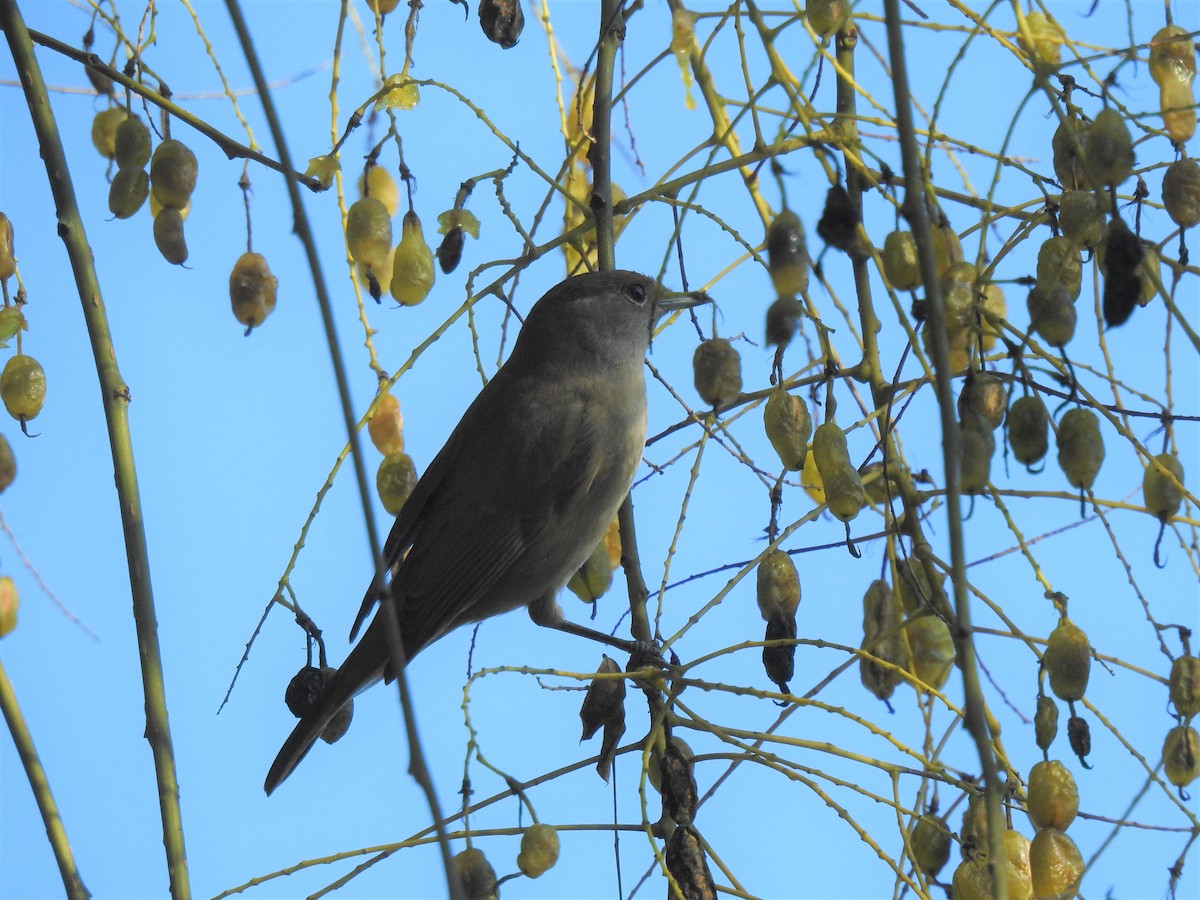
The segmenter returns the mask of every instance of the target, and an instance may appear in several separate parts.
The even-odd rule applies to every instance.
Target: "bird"
[[[644,360],[656,321],[665,314],[709,301],[706,294],[662,291],[651,277],[618,269],[577,275],[554,286],[529,311],[508,358],[472,403],[415,486],[397,516],[381,553],[388,584],[371,583],[351,631],[351,641],[377,603],[393,603],[400,627],[405,664],[427,646],[458,627],[525,606],[535,623],[580,633],[588,630],[565,621],[555,596],[593,551],[627,495],[644,449],[647,424]],[[291,773],[342,706],[365,688],[396,675],[384,617],[378,609],[368,628],[279,750],[263,785],[268,796]]]

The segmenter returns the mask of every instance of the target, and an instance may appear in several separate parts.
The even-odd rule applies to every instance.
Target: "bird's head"
[[[635,360],[640,362],[648,347],[654,323],[665,314],[707,302],[709,298],[702,292],[671,292],[660,288],[652,278],[630,271],[616,270],[583,274],[563,281],[548,292],[530,309],[514,350],[514,355],[536,349],[541,355],[560,354],[591,359],[603,365]]]

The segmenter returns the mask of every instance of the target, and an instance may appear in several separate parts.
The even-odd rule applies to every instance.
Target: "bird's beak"
[[[702,304],[711,302],[711,298],[704,291],[690,292],[679,292],[660,289],[656,299],[656,308],[657,318],[674,311],[691,308]]]

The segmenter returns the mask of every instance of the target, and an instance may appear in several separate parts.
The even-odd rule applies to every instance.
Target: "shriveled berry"
[[[1200,775],[1200,736],[1194,727],[1180,725],[1173,728],[1167,733],[1163,747],[1163,768],[1169,782],[1178,787],[1186,787]]]
[[[767,621],[779,617],[795,615],[801,598],[801,589],[797,569],[790,555],[781,550],[777,549],[770,552],[758,565],[756,578],[757,588],[757,602],[763,619]]]
[[[1084,156],[1087,173],[1097,186],[1118,186],[1131,176],[1134,164],[1134,153],[1130,133],[1122,115],[1113,107],[1106,107],[1095,118],[1087,136]]]
[[[1171,453],[1162,453],[1155,457],[1146,467],[1143,479],[1143,495],[1147,511],[1164,523],[1177,513],[1183,501],[1184,491],[1167,476],[1168,471],[1182,487],[1184,480],[1184,469],[1178,458]]]
[[[179,140],[169,139],[159,143],[151,159],[150,170],[151,189],[163,206],[182,209],[188,205],[197,182],[198,166],[194,153]]]
[[[845,432],[833,422],[826,422],[816,428],[813,438],[812,451],[823,484],[826,502],[831,513],[842,522],[848,522],[855,518],[866,504],[866,497],[860,474],[850,461]]]
[[[913,672],[919,680],[932,689],[938,690],[945,684],[954,666],[956,651],[949,627],[943,620],[935,615],[925,615],[910,620],[904,625],[910,649]]]
[[[91,136],[93,144],[102,157],[112,160],[115,156],[115,142],[117,129],[129,114],[123,107],[112,106],[97,113],[93,120],[91,131]]]
[[[110,184],[109,199],[109,209],[116,218],[125,219],[134,215],[145,202],[150,190],[149,175],[141,168],[126,168],[118,170]]]
[[[1058,219],[1063,235],[1076,246],[1090,250],[1100,243],[1104,232],[1106,201],[1095,193],[1085,190],[1068,190],[1063,193],[1059,201]]]
[[[1024,465],[1030,466],[1044,458],[1048,450],[1049,414],[1044,402],[1036,395],[1028,395],[1019,398],[1013,403],[1008,413],[1007,421],[1008,437],[1015,458]]]
[[[378,468],[376,479],[377,492],[386,511],[392,515],[397,515],[403,507],[416,484],[417,479],[415,465],[408,454],[402,452],[393,456],[385,457]]]
[[[188,253],[183,230],[183,220],[179,210],[169,207],[165,207],[154,217],[153,234],[156,245],[165,259],[171,264],[181,265],[188,259]]]
[[[466,900],[498,900],[498,882],[493,868],[481,849],[473,847],[464,850],[453,857],[452,863],[458,875]],[[395,6],[393,0],[385,0]]]
[[[1064,616],[1050,635],[1043,655],[1042,664],[1048,674],[1051,688],[1055,695],[1065,701],[1078,701],[1084,696],[1090,675],[1091,650],[1086,633]]]
[[[935,878],[949,859],[952,839],[945,819],[928,813],[920,817],[914,828],[910,839],[913,858],[915,863],[925,876],[930,879]]]
[[[1070,117],[1061,121],[1052,139],[1053,165],[1057,179],[1064,189],[1068,191],[1090,188],[1084,165],[1084,152],[1092,124],[1081,119]]]
[[[396,455],[404,451],[403,420],[399,402],[395,395],[389,392],[381,396],[377,408],[367,422],[368,433],[373,445],[385,456]]]
[[[517,861],[518,867],[527,877],[536,878],[555,865],[559,852],[559,841],[556,830],[548,824],[538,823],[526,829],[522,836],[520,850]]]
[[[0,433],[0,493],[4,492],[15,480],[17,470],[15,456],[7,439]]]
[[[1195,159],[1188,158],[1178,160],[1170,164],[1163,176],[1162,189],[1163,204],[1172,220],[1178,225],[1185,228],[1193,227],[1200,223],[1200,164]]]
[[[16,628],[20,601],[18,592],[12,578],[3,575],[0,579],[0,639],[11,632]]]
[[[969,373],[962,391],[957,402],[958,415],[965,421],[971,415],[979,416],[993,429],[997,428],[1004,422],[1007,405],[1007,394],[1003,380],[993,374],[984,372],[982,373]]]
[[[1051,697],[1044,695],[1039,695],[1034,720],[1036,745],[1043,751],[1047,751],[1057,736],[1059,711],[1057,706]]]
[[[19,354],[9,358],[0,374],[0,396],[6,409],[14,419],[25,421],[35,418],[40,412],[44,403],[46,391],[46,379],[44,370],[37,360],[26,354]]]
[[[1177,713],[1186,720],[1200,712],[1200,658],[1189,655],[1174,659],[1169,680],[1169,698]]]
[[[271,273],[266,260],[260,253],[246,252],[236,261],[230,276],[229,287],[232,308],[235,318],[247,328],[247,334],[265,320],[275,308],[278,279]]]
[[[1033,896],[1040,900],[1074,895],[1083,873],[1084,861],[1073,839],[1057,828],[1042,828],[1035,835],[1029,849],[1029,865],[1032,878]]]
[[[921,275],[915,239],[911,232],[896,229],[886,236],[881,255],[885,277],[895,290],[913,290],[921,284]]]
[[[769,393],[764,409],[764,423],[767,436],[785,469],[799,472],[803,467],[808,448],[808,442],[812,432],[812,422],[807,406],[802,398],[785,390],[782,386],[778,386]]]
[[[1079,793],[1074,779],[1069,769],[1060,760],[1049,760],[1036,763],[1030,771],[1028,782],[1028,810],[1030,818],[1036,829],[1051,827],[1064,832],[1076,817],[1079,805]]]
[[[0,281],[7,279],[15,273],[16,265],[16,260],[14,248],[14,232],[12,224],[7,215],[0,211]]]
[[[805,291],[808,285],[808,270],[810,263],[802,222],[794,211],[785,209],[771,222],[766,235],[766,247],[768,258],[768,269],[775,291],[782,296],[794,296]]]
[[[137,115],[130,115],[122,121],[116,129],[114,141],[114,158],[119,168],[144,168],[151,157],[151,138],[149,130],[145,123]]]
[[[1059,423],[1057,435],[1058,461],[1069,482],[1073,487],[1086,490],[1091,488],[1105,458],[1105,450],[1099,427],[1099,418],[1090,410],[1077,407],[1066,412]]]
[[[346,234],[347,246],[352,257],[356,262],[372,269],[380,269],[384,264],[392,245],[392,230],[391,219],[385,204],[374,196],[367,196],[355,201],[347,211]]]
[[[727,339],[716,338],[704,341],[696,348],[693,357],[694,385],[701,398],[706,404],[715,408],[730,404],[740,396],[742,388],[741,361],[739,353]]]

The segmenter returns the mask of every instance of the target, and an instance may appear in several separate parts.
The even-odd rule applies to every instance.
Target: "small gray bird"
[[[565,623],[555,596],[595,548],[629,490],[644,447],[647,419],[643,362],[657,317],[707,301],[704,294],[671,295],[659,292],[653,279],[624,270],[571,277],[550,290],[531,308],[509,358],[472,403],[403,506],[382,549],[407,660],[456,627],[525,606],[536,623],[560,628]],[[394,678],[383,616],[377,614],[319,699],[301,719],[277,755],[264,784],[268,795],[288,776],[339,709],[357,693],[382,678]],[[351,634],[351,640],[383,592],[375,585],[367,593]]]

